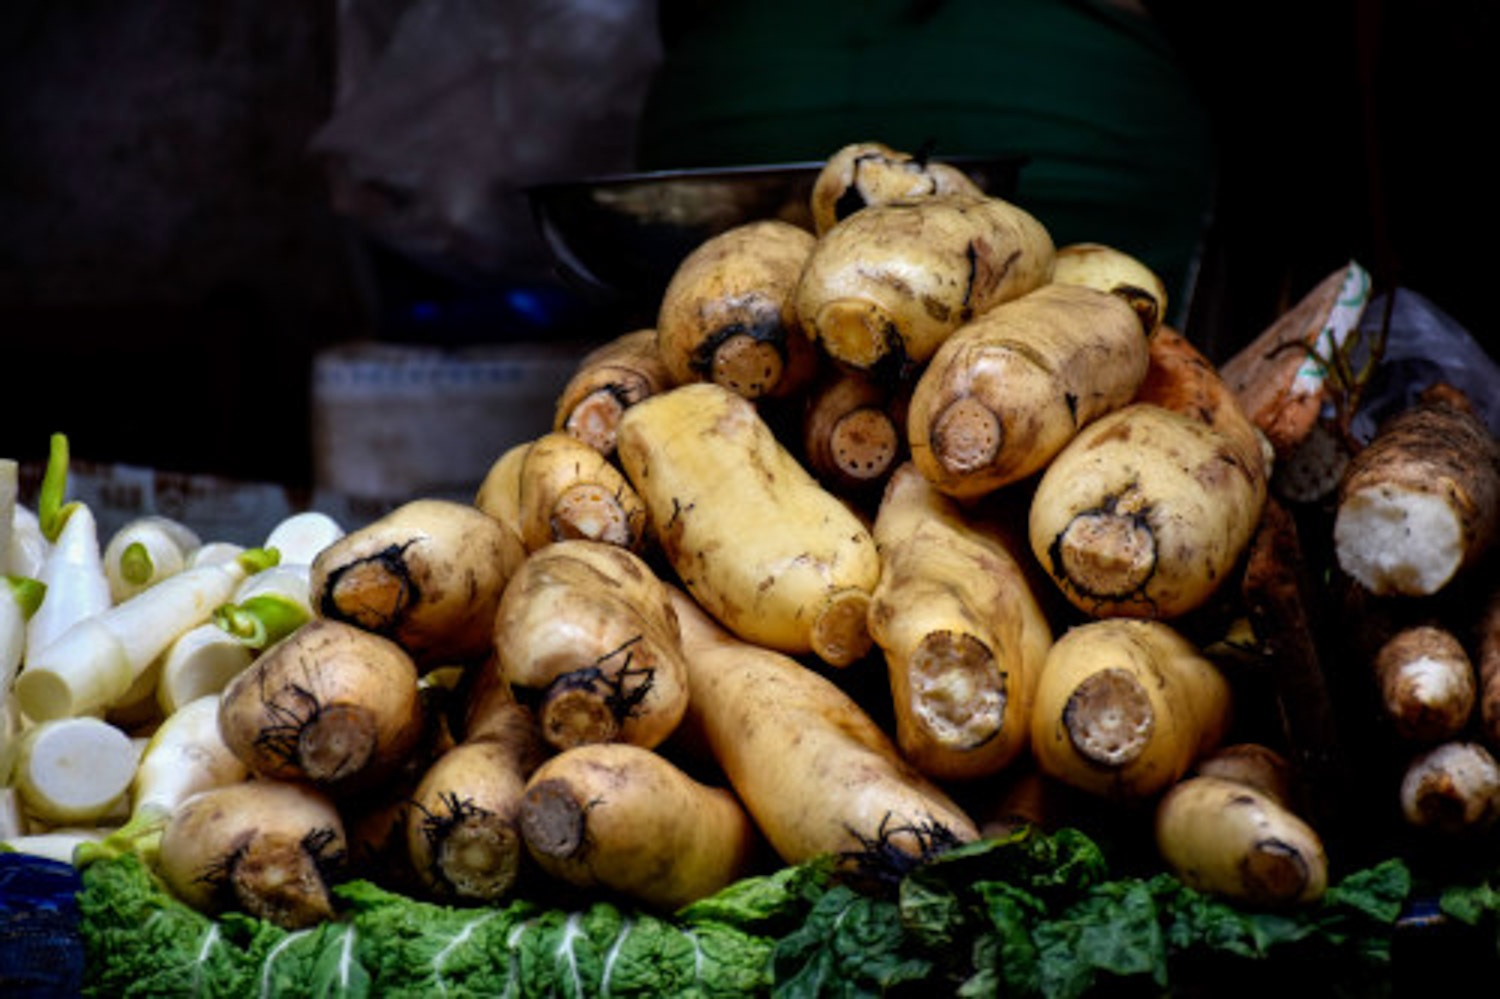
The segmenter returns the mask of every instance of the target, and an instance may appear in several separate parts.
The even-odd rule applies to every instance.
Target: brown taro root
[[[408,651],[421,669],[483,658],[490,651],[491,627],[501,590],[526,553],[519,537],[500,520],[467,503],[425,497],[408,502],[324,548],[312,563],[309,589],[313,610],[323,618],[344,622],[391,639]]]
[[[697,781],[659,753],[636,746],[618,743],[581,746],[562,751],[544,762],[528,781],[518,820],[530,856],[549,874],[578,887],[612,889],[667,913],[717,891],[747,873],[757,842],[757,830],[732,792]]]
[[[666,588],[645,561],[623,549],[597,541],[571,540],[556,542],[531,554],[514,576],[501,601],[493,626],[496,657],[509,686],[534,702],[545,741],[558,750],[587,742],[624,741],[652,748],[664,741],[682,718],[688,693],[677,621]]]
[[[1490,595],[1479,620],[1477,637],[1475,642],[1481,723],[1484,743],[1493,749],[1500,750],[1500,587],[1496,587]]]
[[[1477,700],[1477,674],[1462,643],[1450,630],[1430,623],[1401,629],[1382,645],[1374,658],[1374,675],[1383,709],[1395,732],[1403,739],[1424,743],[1437,743],[1457,737],[1468,724]]]
[[[1461,392],[1441,383],[1425,391],[1411,406],[1386,420],[1369,444],[1352,458],[1339,485],[1333,535],[1339,567],[1372,593],[1429,596],[1444,588],[1460,571],[1478,562],[1487,552],[1500,526],[1500,445]]]
[[[880,490],[906,455],[906,409],[910,392],[890,386],[861,373],[833,368],[809,391],[802,423],[802,449],[808,468],[829,490],[852,499],[878,498]]]
[[[608,458],[614,455],[616,427],[620,416],[626,408],[673,385],[671,374],[661,359],[657,345],[658,331],[654,328],[642,328],[618,335],[585,355],[559,395],[555,409],[553,430],[564,432],[593,447]]]
[[[1500,766],[1491,752],[1480,743],[1465,739],[1454,739],[1425,750],[1409,762],[1398,789],[1401,813],[1408,824],[1444,836],[1465,837],[1489,832],[1500,818]]]
[[[528,553],[555,541],[579,538],[614,544],[638,553],[645,548],[648,535],[648,514],[644,503],[616,465],[592,447],[564,432],[545,433],[532,441],[519,471],[519,519],[521,539]]]
[[[705,240],[682,260],[663,293],[657,318],[658,354],[676,384],[707,380],[750,400],[785,397],[801,390],[817,372],[818,357],[800,323],[790,299],[815,239],[810,232],[785,221],[766,219],[743,224]]]
[[[349,624],[315,618],[264,652],[224,688],[219,707],[219,727],[225,743],[252,773],[265,777],[305,781],[336,794],[365,789],[397,772],[423,737],[425,721],[417,670],[410,656],[392,641]]]
[[[324,793],[303,784],[267,779],[255,779],[198,792],[184,801],[173,814],[161,836],[158,870],[175,895],[196,909],[213,916],[226,911],[242,911],[290,930],[310,927],[334,918],[331,887],[341,875],[346,850],[342,820],[332,801]]]
[[[908,412],[908,444],[917,467],[943,492],[959,498],[979,497],[1038,472],[1087,424],[1131,401],[1148,368],[1148,344],[1134,311],[1120,297],[1079,285],[1050,284],[993,308],[963,326],[946,339],[915,383]]]

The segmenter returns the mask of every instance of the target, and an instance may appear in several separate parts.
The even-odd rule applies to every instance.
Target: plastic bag
[[[660,58],[653,0],[520,0],[506,3],[478,0],[341,0],[339,7],[339,76],[334,113],[312,138],[311,149],[329,167],[333,207],[378,242],[446,274],[466,277],[541,272],[551,260],[536,232],[522,188],[540,181],[630,169],[633,162],[636,123],[649,78]]]

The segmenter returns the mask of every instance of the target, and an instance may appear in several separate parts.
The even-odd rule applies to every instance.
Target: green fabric
[[[642,169],[821,160],[846,143],[872,138],[911,152],[929,145],[934,155],[1017,153],[1027,157],[1015,200],[1042,220],[1059,244],[1089,240],[1110,244],[1138,256],[1164,278],[1175,306],[1182,304],[1213,191],[1210,122],[1169,46],[1148,20],[1101,2],[1082,0],[874,0],[763,0],[675,5],[663,0],[664,62],[651,90],[641,125],[639,152]]]

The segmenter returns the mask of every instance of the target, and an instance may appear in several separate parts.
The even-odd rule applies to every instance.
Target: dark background
[[[333,4],[289,4],[11,0],[0,11],[0,327],[4,410],[0,454],[38,461],[51,431],[66,430],[79,456],[301,486],[310,477],[309,359],[327,345],[362,337],[443,342],[590,335],[574,325],[548,327],[489,304],[506,282],[456,282],[384,251],[334,208],[324,167],[308,151],[309,138],[330,115],[337,78],[337,25]],[[1380,288],[1398,284],[1423,292],[1495,352],[1485,239],[1494,210],[1482,138],[1488,126],[1496,36],[1494,7],[1482,2],[1272,3],[1227,6],[1168,0],[1149,5],[1178,48],[1216,123],[1221,163],[1219,204],[1187,332],[1218,360],[1228,356],[1334,269],[1355,258],[1372,271]],[[460,321],[424,324],[401,305],[427,295],[468,302]]]

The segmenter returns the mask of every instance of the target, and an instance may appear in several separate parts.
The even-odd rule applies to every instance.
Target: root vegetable
[[[8,458],[0,458],[0,575],[13,575],[12,560],[12,552],[19,487],[19,465],[16,460]]]
[[[50,549],[50,544],[41,529],[39,518],[35,512],[24,506],[16,504],[10,523],[11,533],[9,541],[8,574],[28,578],[35,578],[39,576]]]
[[[329,886],[339,878],[348,851],[341,817],[330,799],[320,791],[301,783],[256,779],[197,792],[180,805],[165,828],[160,845],[160,874],[174,894],[197,910],[214,915],[227,911],[242,911],[287,929],[303,929],[334,918],[334,908]]]
[[[623,411],[638,402],[671,387],[673,379],[658,350],[658,331],[654,328],[641,328],[619,335],[586,354],[560,393],[556,405],[553,429],[567,433],[589,445],[607,457],[614,456],[617,423]]]
[[[201,544],[195,532],[178,522],[162,516],[149,515],[135,518],[123,525],[111,535],[103,550],[102,560],[112,602],[120,602],[186,567],[188,555]]]
[[[0,839],[0,851],[12,851],[68,864],[76,864],[79,849],[100,843],[110,834],[110,827],[66,827],[50,829],[40,832],[10,836]]]
[[[791,297],[816,238],[809,231],[788,222],[770,219],[747,222],[707,239],[682,260],[662,294],[657,321],[657,350],[674,383],[709,381],[748,399],[786,397],[805,386],[817,370],[817,355],[799,323]]]
[[[1232,705],[1230,684],[1216,666],[1179,632],[1159,621],[1105,618],[1072,627],[1053,643],[1040,677],[1032,719],[1032,748],[1043,771],[1077,788],[1111,800],[1130,802],[1149,798],[1181,779],[1197,759],[1219,746],[1229,726]]]
[[[784,863],[795,864],[822,854],[838,854],[853,865],[912,864],[948,846],[978,838],[972,819],[942,790],[905,760],[889,737],[858,704],[831,681],[784,654],[735,638],[684,592],[674,589],[674,605],[681,625],[691,687],[686,723],[707,747],[768,842]]]
[[[680,721],[687,704],[686,667],[668,590],[645,561],[623,549],[600,542],[577,540],[557,542],[531,554],[512,577],[494,619],[494,647],[501,671],[512,689],[529,692],[538,699],[537,714],[546,742],[559,749],[588,742],[622,741],[653,748],[665,740]]]
[[[648,535],[647,507],[619,468],[595,448],[564,432],[550,432],[532,440],[519,473],[519,517],[521,539],[528,553],[560,539],[587,539],[617,545],[638,553],[644,549]]]
[[[1479,685],[1479,710],[1482,740],[1491,749],[1500,749],[1500,586],[1492,591],[1479,619],[1475,643],[1476,673]]]
[[[321,617],[350,624],[393,640],[408,651],[421,669],[454,662],[483,658],[489,650],[492,624],[502,589],[526,553],[520,539],[499,520],[466,503],[433,498],[411,500],[324,548],[311,564],[310,595],[314,609]]]
[[[1351,460],[1339,485],[1333,537],[1339,567],[1372,593],[1429,596],[1441,590],[1463,569],[1480,561],[1500,528],[1500,444],[1461,393],[1441,383],[1426,391],[1413,405],[1387,420],[1370,443]]]
[[[478,509],[505,525],[520,539],[523,534],[521,507],[521,492],[526,456],[533,442],[530,438],[510,446],[491,464],[477,490],[473,502]]]
[[[314,616],[310,598],[311,570],[307,563],[292,563],[269,567],[253,574],[242,582],[229,602],[215,609],[212,619],[214,624],[256,653],[282,639]]]
[[[876,499],[891,473],[906,457],[906,408],[910,392],[889,387],[861,373],[833,369],[810,391],[802,424],[802,450],[809,470],[832,492],[851,499],[872,496]]]
[[[263,653],[222,690],[219,722],[224,741],[256,776],[308,782],[338,796],[367,787],[395,773],[421,739],[425,727],[419,692],[417,668],[409,655],[396,643],[355,626],[327,619],[314,619]]]
[[[1138,259],[1118,248],[1098,243],[1070,243],[1056,249],[1052,282],[1089,287],[1121,297],[1137,314],[1143,332],[1150,337],[1165,318],[1168,302],[1165,285],[1154,271]]]
[[[1084,426],[1129,402],[1146,375],[1149,348],[1134,312],[1121,298],[1087,287],[1054,283],[993,308],[958,330],[937,350],[913,389],[908,416],[909,445],[914,462],[944,493],[965,499],[980,496],[1040,471]]]
[[[341,524],[329,514],[314,509],[290,514],[273,526],[261,547],[279,551],[281,565],[310,565],[318,553],[347,533]]]
[[[700,783],[656,752],[625,744],[597,744],[565,750],[543,763],[528,781],[518,820],[529,854],[548,874],[579,887],[604,887],[668,912],[712,894],[747,873],[757,840],[756,830],[741,804],[729,790]]]
[[[1029,745],[1032,696],[1052,639],[1051,628],[1016,559],[1000,535],[944,497],[908,461],[897,469],[888,484],[873,527],[883,566],[869,611],[871,637],[885,654],[895,712],[897,741],[904,755],[923,772],[938,779],[973,778],[996,771],[1012,762]]]
[[[1189,887],[1258,909],[1278,909],[1315,903],[1326,891],[1328,862],[1322,841],[1315,830],[1290,810],[1252,786],[1221,777],[1196,775],[1178,782],[1165,793],[1155,808],[1155,836],[1158,849],[1167,866]]]
[[[862,208],[895,200],[908,200],[931,195],[959,193],[977,197],[985,192],[962,170],[950,164],[895,149],[881,142],[866,141],[847,144],[829,156],[815,178],[810,197],[810,207],[815,233],[822,235],[840,221]]]
[[[1274,453],[1265,437],[1249,418],[1236,396],[1208,358],[1176,329],[1162,324],[1150,335],[1146,376],[1137,391],[1134,401],[1153,403],[1167,409],[1198,419],[1211,428],[1230,437],[1238,446],[1247,463],[1253,463],[1261,477],[1269,476]]]
[[[155,696],[162,711],[169,715],[188,703],[210,694],[218,694],[237,675],[249,667],[256,654],[250,647],[210,620],[180,635],[162,655],[155,687]]]
[[[1229,437],[1192,418],[1149,403],[1133,403],[1086,426],[1053,460],[1039,479],[1031,502],[1028,527],[1032,552],[1072,604],[1094,617],[1123,616],[1174,619],[1203,605],[1230,576],[1253,537],[1268,495],[1259,457],[1247,456]]]
[[[1193,773],[1199,776],[1210,776],[1247,785],[1283,806],[1294,807],[1294,786],[1290,762],[1277,751],[1261,743],[1243,742],[1220,747],[1199,760],[1193,768]]]
[[[1477,697],[1477,674],[1462,643],[1446,628],[1429,624],[1401,629],[1381,646],[1372,666],[1385,714],[1399,737],[1413,742],[1438,743],[1457,737],[1472,717]]]
[[[119,701],[142,674],[181,634],[209,620],[214,609],[229,599],[242,580],[268,564],[266,552],[251,548],[233,560],[185,569],[130,598],[77,623],[45,648],[28,649],[27,661],[16,682],[15,693],[28,716],[40,721],[100,711]]]
[[[782,444],[751,402],[714,384],[698,383],[679,387],[632,407],[620,422],[619,455],[629,479],[646,502],[660,547],[688,591],[726,627],[743,639],[793,654],[812,652],[830,665],[845,666],[857,660],[871,648],[866,621],[869,599],[880,572],[879,557],[866,524],[839,498],[822,487]]]
[[[25,653],[27,636],[27,622],[42,601],[46,587],[37,580],[12,576],[0,576],[0,690],[7,698]]]
[[[1447,836],[1467,836],[1485,833],[1494,827],[1500,815],[1500,766],[1491,752],[1479,742],[1460,739],[1442,743],[1421,753],[1411,760],[1402,776],[1399,791],[1401,813],[1407,824]]]
[[[848,217],[821,235],[810,253],[795,291],[795,308],[805,330],[836,362],[856,370],[901,374],[927,362],[956,329],[1005,301],[1025,294],[1051,280],[1054,254],[1052,238],[1039,221],[1016,205],[995,197],[955,194],[879,203]]]
[[[13,781],[29,814],[50,825],[86,825],[99,821],[126,798],[139,758],[126,732],[98,718],[82,717],[44,721],[25,730],[20,737],[13,767]]]
[[[85,505],[74,504],[54,540],[36,578],[45,588],[43,599],[27,623],[27,647],[33,654],[41,651],[64,635],[73,626],[106,610],[115,603],[100,546],[96,519],[92,509]]]

